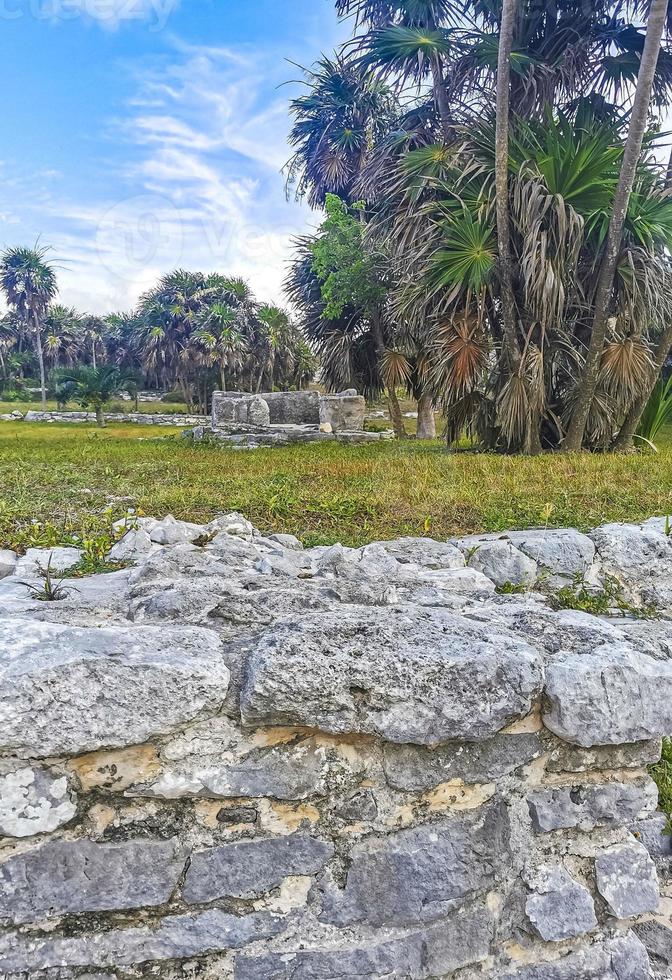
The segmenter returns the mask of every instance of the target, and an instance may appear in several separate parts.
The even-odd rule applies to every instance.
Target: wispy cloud
[[[179,266],[207,271],[218,270],[248,278],[261,299],[280,299],[292,239],[315,220],[307,209],[285,199],[281,168],[290,153],[286,142],[289,92],[276,90],[289,71],[283,60],[271,51],[260,57],[249,49],[186,45],[172,38],[167,54],[125,67],[134,84],[134,91],[117,118],[108,120],[105,130],[110,159],[94,186],[81,184],[75,196],[64,194],[59,175],[42,175],[37,183],[23,173],[5,201],[0,187],[0,211],[22,210],[24,226],[36,228],[44,241],[52,241],[58,259],[62,298],[69,303],[99,312],[131,306],[160,274]]]

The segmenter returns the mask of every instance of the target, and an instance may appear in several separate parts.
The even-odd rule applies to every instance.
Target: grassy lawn
[[[216,512],[237,509],[265,531],[280,530],[295,533],[307,544],[341,541],[350,545],[407,534],[444,538],[459,533],[548,525],[588,528],[609,520],[637,520],[653,514],[672,512],[672,432],[660,444],[660,452],[621,457],[600,456],[517,458],[467,452],[447,453],[442,443],[387,443],[357,447],[332,444],[246,451],[189,445],[179,438],[179,431],[153,430],[126,424],[100,431],[87,425],[0,423],[0,546],[52,545],[86,529],[101,529],[132,506],[157,517],[170,512],[177,517],[206,522]],[[52,524],[48,528],[30,526],[32,521]]]

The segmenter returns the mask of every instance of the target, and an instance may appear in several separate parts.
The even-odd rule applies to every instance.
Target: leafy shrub
[[[174,391],[168,392],[161,397],[161,401],[168,404],[175,404],[186,405],[186,400],[182,392],[176,390]]]
[[[667,380],[659,379],[654,389],[641,419],[637,432],[638,436],[653,443],[663,427],[672,421],[672,375]]]

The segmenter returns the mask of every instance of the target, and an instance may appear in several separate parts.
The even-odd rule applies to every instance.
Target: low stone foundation
[[[63,602],[39,602],[27,589],[50,554],[36,550],[0,564],[0,973],[3,980],[187,980],[384,980],[640,980],[669,978],[672,949],[670,842],[647,766],[660,756],[660,737],[672,731],[672,546],[661,517],[640,525],[609,525],[586,535],[573,531],[533,531],[441,542],[410,537],[353,550],[339,547],[305,549],[290,535],[263,536],[237,513],[201,525],[143,518],[114,547],[109,558],[134,563],[123,571],[77,580]],[[580,576],[596,590],[617,580],[622,609],[611,619],[554,608],[553,592]],[[77,550],[57,549],[56,568],[77,561]]]
[[[125,423],[140,425],[149,425],[185,427],[198,425],[208,421],[207,416],[149,413],[104,413],[105,422],[114,424]],[[49,411],[45,412],[30,410],[23,415],[19,412],[0,416],[0,421],[13,421],[59,423],[80,423],[96,424],[96,412],[53,412]]]

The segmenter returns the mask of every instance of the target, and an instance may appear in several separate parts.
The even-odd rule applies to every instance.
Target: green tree
[[[41,392],[42,408],[46,409],[47,393],[42,334],[47,308],[57,294],[57,283],[55,271],[47,260],[48,251],[44,246],[31,249],[23,247],[15,247],[5,250],[0,259],[0,286],[5,295],[7,302],[32,332],[38,364]]]
[[[72,369],[58,372],[54,376],[59,390],[67,393],[67,397],[76,400],[84,409],[93,408],[95,413],[97,425],[101,428],[105,427],[104,409],[106,404],[129,382],[134,381],[132,377],[125,376],[116,366],[106,365],[96,368],[89,366],[79,366]]]

